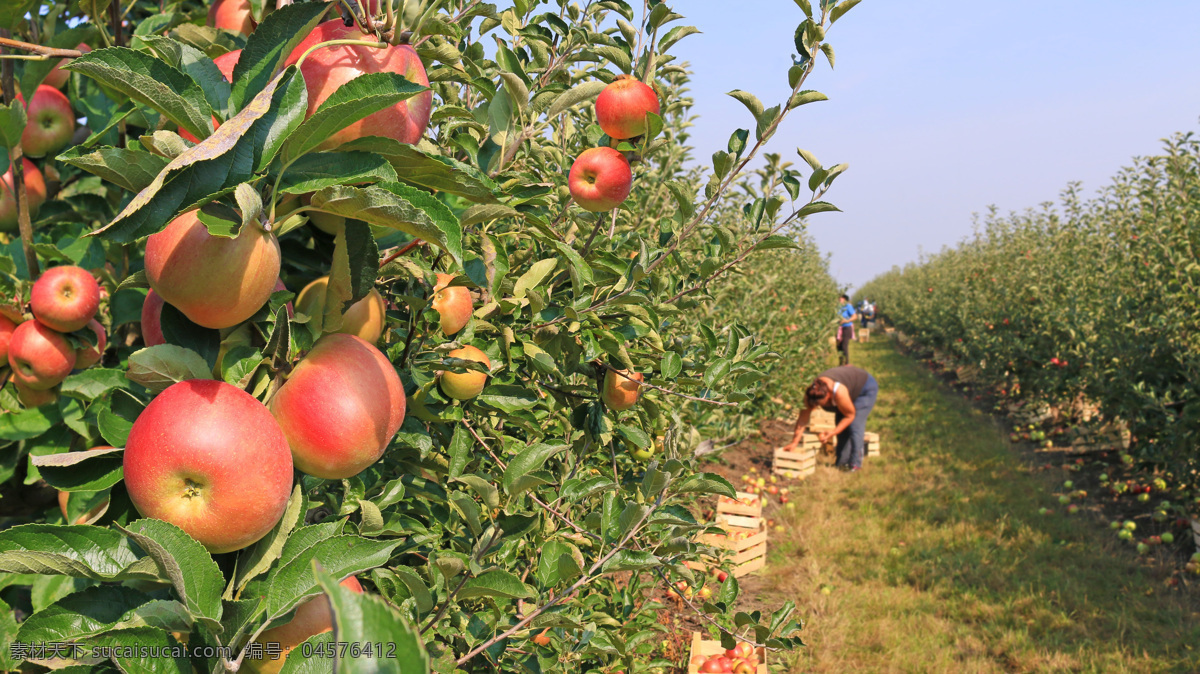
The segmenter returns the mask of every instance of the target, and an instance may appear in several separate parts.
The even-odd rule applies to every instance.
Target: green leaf
[[[799,244],[791,236],[773,235],[765,238],[756,245],[756,250],[785,249],[795,249],[799,248]]]
[[[162,344],[138,350],[129,356],[127,378],[141,385],[156,394],[177,382],[194,379],[212,379],[211,371],[206,361],[200,354],[185,348],[171,344]]]
[[[523,599],[535,596],[534,590],[514,575],[502,569],[493,569],[466,581],[458,594],[458,598],[465,599],[484,596],[508,599]]]
[[[837,21],[851,9],[862,1],[860,0],[843,0],[830,11],[830,20],[832,24]]]
[[[578,104],[593,101],[608,84],[599,80],[592,80],[578,85],[564,92],[556,98],[545,114],[547,118],[553,118]]]
[[[77,145],[58,156],[58,160],[79,168],[130,191],[137,192],[149,185],[169,162],[167,158],[139,150],[108,147],[100,147],[89,151],[81,145]]]
[[[703,380],[706,386],[711,388],[728,374],[731,367],[730,361],[725,358],[717,358],[710,363],[703,376]]]
[[[557,267],[559,259],[551,257],[537,261],[516,281],[513,291],[513,296],[517,298],[524,298],[530,289],[540,289],[543,283]]]
[[[340,130],[374,113],[428,90],[427,87],[413,83],[397,73],[381,72],[361,75],[342,85],[319,106],[290,136],[283,146],[282,161],[289,163],[302,155],[319,147]]]
[[[395,182],[398,178],[396,171],[388,161],[380,155],[363,152],[318,152],[304,155],[288,168],[280,185],[280,193],[304,194],[334,185],[374,183],[382,181]]]
[[[62,491],[97,491],[111,487],[123,478],[123,448],[112,449],[69,452],[31,457],[32,463],[37,467],[43,479],[53,487]]]
[[[664,353],[660,366],[661,376],[665,379],[674,379],[679,375],[682,369],[682,360],[677,352],[669,351]]]
[[[123,370],[98,367],[94,367],[71,375],[63,381],[60,391],[62,395],[78,398],[87,401],[94,400],[110,390],[127,387],[129,383]]]
[[[103,581],[114,581],[138,578],[157,581],[160,577],[154,560],[137,550],[125,536],[114,530],[88,525],[68,525],[26,524],[0,531],[0,572],[71,576]]]
[[[175,525],[156,519],[139,519],[124,527],[114,525],[135,541],[157,564],[161,576],[169,580],[178,598],[195,618],[205,623],[208,628],[220,632],[221,602],[224,579],[221,571],[204,546]]]
[[[62,66],[63,70],[78,72],[157,111],[198,138],[205,138],[212,133],[212,111],[200,86],[183,72],[145,53],[122,47],[109,47],[87,53]]]
[[[427,674],[430,670],[430,660],[420,635],[404,616],[378,597],[353,591],[340,585],[339,578],[320,567],[312,570],[321,590],[328,596],[334,619],[334,628],[337,641],[360,645],[367,644],[387,645],[387,657],[381,657],[377,652],[371,656],[362,655],[356,658],[353,647],[344,655],[339,648],[333,671],[349,673],[368,672],[383,674]]]
[[[502,484],[506,492],[512,493],[517,480],[532,472],[539,470],[550,457],[567,449],[570,445],[551,445],[540,443],[536,443],[523,449],[508,465],[504,472],[502,479]]]
[[[197,48],[160,35],[145,35],[140,38],[162,60],[192,78],[200,87],[208,104],[223,119],[229,116],[230,85],[212,59]]]
[[[668,31],[660,40],[658,50],[662,53],[666,53],[672,46],[685,37],[694,34],[702,33],[699,29],[693,26],[678,26]]]
[[[137,610],[152,602],[152,597],[129,587],[107,586],[93,586],[64,597],[42,610],[35,613],[22,624],[17,636],[22,643],[72,643],[98,635],[115,628],[145,626],[145,620],[139,620]]]
[[[651,568],[662,565],[661,559],[647,551],[636,551],[621,549],[602,566],[602,573],[612,573],[622,571],[634,571]]]
[[[369,224],[398,230],[438,246],[452,257],[458,265],[462,264],[462,228],[454,214],[432,195],[400,183],[382,182],[375,185],[361,188],[348,186],[330,186],[315,193],[311,198],[311,205],[319,210],[349,218],[362,220]]]
[[[260,94],[282,69],[282,64],[292,52],[324,18],[327,11],[335,5],[327,3],[292,3],[271,12],[248,38],[242,54],[233,72],[233,83],[230,96],[231,109],[240,110],[247,101]]]
[[[278,559],[292,531],[304,521],[305,503],[303,488],[300,484],[295,484],[290,499],[283,515],[268,534],[239,555],[238,572],[236,586],[240,589],[249,581],[267,571],[275,560]]]
[[[534,392],[521,386],[497,384],[488,386],[477,398],[478,402],[497,409],[507,414],[520,410],[529,409],[537,405],[538,397]]]
[[[453,479],[462,475],[462,471],[470,461],[472,457],[473,441],[464,425],[456,425],[454,431],[448,451],[449,459],[449,471],[448,476]]]
[[[181,645],[172,635],[161,629],[146,627],[106,632],[89,640],[87,646],[112,649],[112,658],[121,672],[137,672],[141,674],[190,674],[193,670]]]
[[[828,100],[827,96],[821,92],[809,90],[805,90],[796,93],[789,102],[789,107],[793,108],[802,106],[812,102],[816,102]]]
[[[798,155],[815,171],[822,168],[821,164],[814,154],[809,151],[803,149],[797,148]]]
[[[25,22],[24,16],[38,5],[34,0],[7,0],[0,4],[0,28],[11,31],[16,30]]]
[[[764,111],[764,107],[760,100],[752,94],[741,90],[734,90],[727,94],[742,103],[751,113],[756,121],[760,119]]]
[[[0,147],[12,149],[18,146],[27,123],[26,111],[24,106],[14,102],[12,105],[0,105]],[[9,163],[6,155],[3,162],[6,172]]]
[[[463,197],[478,203],[494,203],[499,188],[494,181],[476,168],[449,157],[428,154],[414,147],[391,138],[365,137],[341,145],[340,149],[344,151],[365,151],[384,156],[392,165],[402,182]]]
[[[821,201],[814,201],[802,207],[798,213],[799,218],[818,213],[834,211],[841,212],[838,208],[832,204]]]
[[[11,441],[25,440],[38,437],[62,422],[62,415],[57,406],[45,405],[38,408],[0,414],[0,439]]]
[[[737,499],[736,490],[728,480],[718,474],[712,473],[696,473],[685,478],[674,485],[673,492],[679,494],[686,493],[715,494]]]
[[[389,541],[375,540],[353,535],[340,535],[322,540],[301,552],[289,561],[283,563],[273,575],[267,597],[266,612],[272,619],[281,616],[292,609],[300,602],[319,592],[313,573],[312,561],[317,561],[337,577],[341,578],[384,565],[388,562],[394,549],[403,542],[399,540]]]

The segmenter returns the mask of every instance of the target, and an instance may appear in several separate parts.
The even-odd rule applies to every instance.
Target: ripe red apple
[[[316,50],[305,59],[301,67],[308,93],[308,116],[312,115],[321,104],[343,84],[365,73],[390,72],[402,75],[410,81],[423,86],[429,85],[425,69],[413,47],[406,45],[392,46],[382,49],[352,45],[339,45]],[[423,135],[428,125],[432,104],[432,91],[425,91],[409,99],[372,114],[339,131],[320,145],[318,149],[331,149],[351,140],[367,136],[381,136],[393,138],[403,143],[416,143]],[[334,40],[376,40],[374,36],[365,35],[355,26],[347,27],[339,18],[319,24],[293,51],[284,64],[294,65],[308,49],[319,43]]]
[[[13,333],[17,327],[17,323],[5,316],[0,314],[0,363],[7,362],[10,342]]]
[[[569,191],[574,201],[583,209],[592,212],[603,212],[618,207],[630,194],[632,183],[632,173],[628,162],[622,153],[607,147],[596,147],[583,151],[572,165],[568,178]]]
[[[13,173],[11,169],[0,178],[0,232],[14,232],[18,230],[17,206],[17,195]],[[46,199],[46,185],[42,174],[34,164],[27,159],[22,159],[26,191],[31,218],[35,216]]]
[[[127,441],[124,456],[124,479],[131,500],[141,515],[174,523],[214,553],[237,551],[257,541],[270,531],[285,511],[292,488],[292,458],[284,433],[264,405],[237,387],[214,380],[187,380],[170,386],[151,401],[134,422]]]
[[[328,479],[340,479],[356,475],[379,459],[403,422],[406,404],[403,386],[393,365],[377,348],[355,335],[330,334],[319,339],[270,401],[269,409],[286,436],[296,468],[307,474]]]
[[[226,80],[232,83],[233,77],[233,72],[240,59],[242,52],[240,49],[228,52],[213,59],[214,62]]]
[[[602,396],[602,400],[608,408],[617,411],[624,411],[633,407],[638,399],[644,375],[640,373],[631,373],[627,370],[616,372],[612,370],[608,370],[605,375]]]
[[[9,377],[13,382],[16,389],[19,402],[26,408],[30,409],[53,403],[58,397],[58,393],[56,389],[52,388],[44,390],[33,390],[26,387],[18,381],[15,376]]]
[[[254,225],[243,227],[236,238],[211,236],[194,211],[190,211],[174,219],[166,228],[147,239],[145,258],[146,275],[152,289],[165,301],[178,309],[193,322],[204,327],[219,329],[233,326],[248,319],[268,301],[278,280],[281,262],[279,244],[273,235]]]
[[[30,304],[32,312],[37,319],[51,329],[64,333],[79,330],[92,321],[98,309],[100,300],[100,288],[94,277],[85,269],[70,264],[47,269],[33,285]]]
[[[310,637],[332,630],[333,617],[332,609],[327,595],[323,593],[303,602],[296,609],[293,618],[287,623],[264,631],[257,639],[258,644],[279,644],[282,650],[281,656],[273,660],[270,655],[264,655],[263,659],[253,659],[248,657],[244,662],[252,672],[259,674],[275,674],[282,669],[290,652]],[[341,582],[341,586],[358,593],[364,591],[359,581],[351,575]]]
[[[248,35],[254,31],[256,25],[252,17],[250,0],[216,0],[209,8],[207,18],[207,25]]]
[[[620,75],[603,89],[596,100],[595,109],[598,124],[609,137],[616,139],[627,139],[647,133],[647,115],[651,113],[657,114],[661,111],[658,97],[651,87],[629,75]]]
[[[108,500],[97,505],[86,513],[78,517],[72,524],[84,524],[103,513],[108,504]],[[70,496],[70,492],[60,491],[58,494],[58,500],[63,517],[68,519],[68,504]],[[89,449],[89,451],[113,449],[113,447],[106,445],[100,445]]]
[[[165,339],[161,326],[161,313],[164,302],[161,296],[150,289],[146,295],[141,312],[141,331],[145,347],[153,346],[165,343]]]
[[[55,154],[69,143],[75,131],[75,116],[68,98],[55,87],[47,85],[39,85],[27,106],[27,123],[22,135],[21,146],[25,155],[36,158]]]
[[[76,367],[79,369],[86,369],[100,362],[102,358],[107,342],[106,332],[104,328],[97,320],[93,319],[86,326],[96,335],[97,343],[94,347],[83,347],[76,350]]]
[[[62,89],[67,83],[69,79],[69,73],[61,68],[62,65],[69,63],[74,59],[67,58],[62,60],[51,69],[42,82],[57,89]],[[81,43],[75,49],[81,52],[86,53],[91,51],[91,47],[86,44]]]
[[[386,308],[383,298],[377,290],[372,289],[367,296],[354,303],[344,312],[341,326],[338,333],[355,335],[373,344],[378,342],[385,328]],[[324,313],[329,277],[325,276],[314,280],[302,289],[296,300],[296,306],[299,311],[310,316]]]
[[[193,143],[199,143],[200,139],[180,126],[177,130],[178,135],[182,138]],[[212,122],[214,130],[220,126],[220,122],[214,114],[212,117]]]
[[[727,579],[728,575],[725,571],[719,570],[716,574],[716,578],[718,582],[723,583]]]
[[[703,674],[729,674],[733,671],[731,661],[723,655],[713,656],[698,669]]]
[[[451,398],[462,401],[471,399],[481,393],[485,386],[488,375],[482,372],[470,371],[459,373],[448,371],[444,371],[439,374],[441,387],[444,393]],[[490,370],[491,362],[487,355],[481,350],[473,346],[468,345],[458,349],[450,351],[446,356],[480,362]]]
[[[457,333],[468,323],[473,312],[473,305],[469,290],[463,286],[446,287],[454,278],[453,274],[437,273],[437,283],[434,288],[432,306],[440,315],[440,326],[444,335],[448,337]]]
[[[16,380],[27,388],[40,391],[54,387],[69,375],[76,362],[75,351],[64,335],[53,330],[36,320],[30,320],[17,326],[10,338],[8,360]]]

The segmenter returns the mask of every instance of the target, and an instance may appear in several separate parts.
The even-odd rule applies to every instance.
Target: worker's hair
[[[845,300],[848,302],[850,301],[850,297],[848,295],[844,294],[842,296],[841,294],[841,299]]]
[[[806,399],[809,405],[816,406],[820,404],[830,392],[830,388],[824,381],[817,379],[809,386],[806,392]]]

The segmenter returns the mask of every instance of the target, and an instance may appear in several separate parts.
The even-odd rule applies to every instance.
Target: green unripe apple
[[[1133,531],[1136,530],[1136,523],[1130,520],[1128,520],[1123,523],[1123,528],[1129,531]]]
[[[1174,537],[1172,533],[1168,532],[1164,532],[1160,537],[1162,542],[1165,544],[1170,544],[1174,542]]]
[[[1059,503],[1062,504],[1066,504],[1070,503],[1070,496],[1064,495],[1063,495],[1059,497]]]
[[[1133,536],[1132,532],[1128,530],[1121,530],[1117,536],[1122,540],[1132,540]]]
[[[1067,480],[1069,481],[1065,481],[1063,485],[1065,489],[1072,489],[1073,487],[1073,481]]]

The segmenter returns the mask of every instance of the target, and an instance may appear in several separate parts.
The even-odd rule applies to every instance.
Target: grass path
[[[1032,472],[1005,440],[998,426],[882,340],[854,348],[855,363],[875,373],[882,391],[868,427],[881,433],[884,456],[854,475],[824,467],[793,491],[795,508],[776,515],[791,531],[773,536],[768,569],[742,583],[745,591],[769,606],[793,598],[807,622],[803,635],[807,644],[791,668],[799,672],[1200,672],[1200,607],[1195,587],[1188,594],[1167,589],[1157,573],[1111,535],[1104,523],[1085,515],[1038,515],[1038,508],[1054,503],[1050,493],[1061,475]]]

